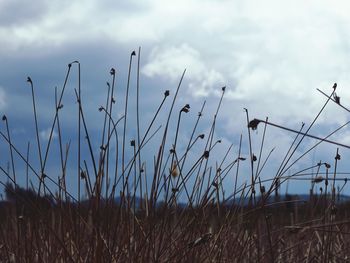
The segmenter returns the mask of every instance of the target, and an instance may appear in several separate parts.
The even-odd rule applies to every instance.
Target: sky
[[[144,132],[167,89],[173,97],[182,73],[186,70],[174,111],[172,122],[176,124],[178,111],[187,103],[191,106],[189,114],[184,117],[180,131],[179,148],[184,149],[201,106],[206,101],[201,128],[207,135],[224,85],[226,90],[217,120],[215,138],[221,140],[220,148],[212,160],[214,168],[232,143],[233,147],[229,155],[232,160],[237,157],[241,133],[243,138],[242,155],[249,158],[247,122],[244,108],[248,109],[250,119],[268,117],[270,122],[297,130],[305,123],[305,131],[327,100],[317,89],[331,95],[333,84],[337,82],[337,93],[343,106],[350,108],[350,61],[350,18],[347,11],[350,7],[348,1],[301,1],[185,0],[171,1],[151,0],[96,1],[38,0],[34,4],[29,0],[2,0],[0,4],[0,113],[7,115],[13,141],[24,155],[30,141],[33,167],[39,167],[34,129],[31,90],[26,80],[29,75],[34,83],[39,122],[40,139],[43,145],[47,142],[55,107],[55,88],[62,89],[68,63],[79,60],[81,67],[82,98],[89,128],[97,146],[104,116],[96,110],[105,103],[107,91],[106,81],[111,82],[110,68],[115,68],[117,73],[116,84],[118,91],[115,119],[123,115],[123,107],[130,55],[132,51],[141,47],[140,59],[141,127]],[[294,138],[295,134],[268,125],[264,144],[263,159],[275,148],[261,175],[262,179],[272,178]],[[324,137],[348,121],[348,112],[331,101],[318,118],[310,133],[320,137]],[[62,113],[62,124],[65,129],[63,144],[72,141],[71,159],[75,160],[77,107],[73,88],[67,88]],[[303,158],[290,170],[289,174],[312,166],[320,161],[333,164],[337,146],[323,143]],[[127,140],[135,139],[135,99],[130,102],[130,123],[127,130]],[[311,183],[304,181],[289,181],[288,192],[307,193]],[[340,146],[339,151],[342,157],[337,168],[339,172],[349,172],[350,168],[345,162],[350,156],[349,149]],[[254,154],[258,155],[264,124],[260,124],[257,131],[251,131]],[[350,132],[346,127],[329,138],[337,142],[350,145]],[[10,159],[8,145],[2,140],[0,149],[2,157],[0,165],[6,170]],[[54,151],[47,168],[57,179],[58,152]],[[242,163],[242,172],[239,179],[241,185],[249,181],[250,161]],[[300,156],[318,141],[307,139],[301,144],[293,158]],[[137,57],[132,62],[131,86],[131,98],[135,97]],[[150,144],[149,155],[145,154],[151,163],[160,141],[157,136]],[[77,68],[74,63],[68,86],[77,87]],[[234,176],[230,175],[225,186],[227,193],[231,192]],[[23,174],[26,168],[21,161],[16,159],[17,170]],[[77,182],[73,175],[69,180],[72,193],[76,188]],[[159,117],[159,126],[166,120],[166,113]],[[75,169],[73,160],[67,167],[73,174]],[[350,194],[347,184],[344,188],[344,194]],[[201,150],[193,152],[193,160]],[[6,133],[6,127],[2,124],[1,130]],[[53,138],[57,142],[58,136],[56,131]],[[283,184],[282,189],[286,189],[288,184]]]

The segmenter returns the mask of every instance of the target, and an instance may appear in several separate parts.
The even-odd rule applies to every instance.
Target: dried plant
[[[338,132],[350,122],[344,124],[325,137],[315,136],[309,133],[329,102],[349,111],[340,101],[335,83],[330,96],[319,90],[328,99],[305,132],[303,123],[299,131],[265,120],[251,119],[246,108],[247,134],[241,134],[237,146],[233,143],[225,150],[221,139],[217,137],[218,116],[223,102],[226,87],[221,88],[221,95],[207,132],[200,131],[206,101],[195,116],[192,127],[183,125],[184,120],[191,120],[196,109],[188,104],[178,105],[177,101],[185,75],[184,71],[174,92],[167,90],[158,95],[159,104],[148,123],[143,118],[140,99],[143,91],[140,81],[140,59],[141,47],[136,54],[135,50],[130,55],[125,96],[119,94],[116,87],[116,70],[111,67],[104,106],[98,107],[103,123],[100,132],[99,147],[95,149],[95,134],[91,135],[85,110],[84,90],[81,84],[80,62],[76,61],[70,63],[61,90],[55,88],[55,109],[48,141],[40,140],[37,107],[33,81],[29,76],[27,80],[30,85],[37,147],[32,148],[29,141],[24,155],[11,135],[8,115],[2,116],[5,132],[0,131],[3,144],[8,148],[7,169],[0,164],[0,169],[3,176],[0,182],[4,189],[5,196],[0,203],[0,261],[9,262],[294,262],[345,262],[350,260],[349,245],[350,222],[348,218],[349,204],[338,200],[347,182],[347,176],[338,171],[342,150],[350,147],[344,144],[329,140],[330,136]],[[274,174],[267,178],[262,176],[276,147],[266,151],[269,126],[296,135]],[[74,87],[77,125],[76,138],[65,141],[63,96],[67,87]],[[298,166],[300,160],[322,143],[339,147],[334,156],[334,164],[321,161],[306,168]],[[280,186],[294,180],[303,180],[311,185],[309,200],[301,200],[287,192],[283,198]],[[57,149],[58,175],[56,179],[47,174],[48,156]],[[76,174],[69,174],[67,167],[73,151],[76,155]],[[307,150],[300,147],[306,138],[316,139],[317,143]],[[137,57],[136,88],[132,83],[133,57]],[[255,141],[257,135],[250,131],[259,129],[259,124],[264,124],[258,147]],[[77,190],[68,193],[66,184],[77,179]],[[75,66],[77,66],[78,83],[74,84],[69,81]],[[26,187],[19,184],[22,169],[26,171]],[[241,163],[250,165],[248,181],[246,171],[241,171]],[[116,97],[124,98],[124,104],[117,103]],[[188,141],[184,141],[183,133],[190,134]],[[115,119],[117,109],[124,114]],[[35,177],[39,185],[29,184]],[[39,167],[34,166],[36,156],[39,160]],[[134,136],[127,144],[128,133]],[[227,183],[231,176],[233,185]],[[219,146],[221,154],[215,154]],[[54,132],[58,137],[54,142]],[[297,172],[291,169],[297,167]]]

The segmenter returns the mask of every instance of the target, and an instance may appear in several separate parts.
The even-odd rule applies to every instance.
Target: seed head
[[[249,128],[253,129],[251,130],[256,130],[258,125],[260,122],[261,121],[257,119],[253,119],[253,120],[249,122],[248,127]]]
[[[314,183],[319,183],[323,181],[325,179],[321,176],[319,176],[315,177],[312,181]]]
[[[340,160],[341,158],[341,156],[337,153],[335,158],[336,160]]]
[[[188,109],[184,107],[185,108],[182,108],[181,112],[189,113],[188,112],[190,111]]]
[[[340,97],[338,96],[337,95],[334,91],[333,97],[334,101],[338,104],[340,104]]]
[[[177,163],[175,160],[172,165],[171,172],[171,176],[174,178],[176,178],[178,175]]]
[[[252,160],[253,162],[257,161],[257,157],[253,154],[252,156]]]

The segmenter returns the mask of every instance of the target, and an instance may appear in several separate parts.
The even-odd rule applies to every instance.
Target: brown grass
[[[52,123],[50,137],[45,148],[40,140],[33,80],[27,79],[31,86],[36,130],[37,156],[40,161],[40,167],[36,168],[29,159],[29,143],[27,156],[21,153],[11,139],[11,133],[7,117],[2,118],[6,123],[6,133],[0,132],[4,143],[8,147],[11,170],[0,167],[4,176],[0,183],[4,186],[6,197],[0,204],[0,262],[343,262],[350,261],[350,236],[349,204],[338,202],[337,197],[342,191],[335,191],[335,182],[342,179],[337,174],[337,166],[340,156],[337,150],[332,172],[330,164],[320,163],[310,166],[318,172],[302,178],[310,183],[310,200],[299,200],[292,196],[281,196],[279,189],[282,184],[299,177],[298,173],[286,176],[286,172],[303,156],[294,158],[298,148],[321,113],[334,96],[336,84],[332,93],[306,132],[296,131],[297,135],[275,175],[271,178],[263,180],[259,176],[273,150],[265,157],[263,153],[266,128],[273,123],[254,119],[250,121],[247,109],[248,145],[243,146],[241,137],[237,155],[232,158],[231,145],[221,160],[217,160],[214,151],[221,142],[215,135],[217,119],[225,92],[225,88],[221,89],[221,96],[207,134],[198,133],[198,125],[202,119],[205,102],[194,122],[188,144],[179,146],[179,135],[187,128],[181,127],[181,120],[190,113],[190,104],[179,108],[176,102],[185,72],[182,76],[173,97],[166,90],[152,119],[147,127],[140,127],[139,94],[139,74],[140,60],[137,61],[136,110],[137,122],[133,124],[128,104],[118,105],[115,99],[115,70],[111,69],[112,84],[108,84],[106,105],[99,107],[104,123],[101,129],[102,140],[97,158],[89,131],[82,101],[80,81],[80,64],[76,61],[68,65],[68,71],[61,91],[55,90],[56,108]],[[67,167],[68,153],[72,151],[70,142],[64,143],[62,125],[63,97],[75,64],[78,69],[78,84],[74,90],[77,107],[77,138],[76,143],[78,188],[74,194],[67,191]],[[58,161],[61,168],[58,179],[46,175],[47,160],[52,147],[54,130],[58,137]],[[250,131],[257,128],[259,122],[265,123],[259,154],[255,156]],[[240,163],[246,161],[251,165],[250,183],[239,185]],[[26,169],[26,188],[20,185],[16,171],[20,162]],[[132,100],[130,81],[133,57],[137,54],[133,52],[130,56],[129,71],[125,102]],[[232,193],[224,193],[227,175],[235,179]],[[126,140],[127,127],[135,127],[136,136],[129,144]],[[124,108],[124,116],[115,121],[114,112],[117,107]],[[155,141],[159,142],[152,152],[145,152],[144,148]],[[250,148],[249,157],[241,156],[242,147]],[[36,177],[39,183],[30,187],[31,176]],[[313,188],[322,184],[321,194],[315,194]],[[322,142],[333,143],[325,138],[317,138],[321,140],[312,149]],[[173,114],[177,109],[179,114],[173,124]],[[164,120],[160,127],[155,127],[159,119]],[[164,113],[169,98],[168,111]],[[193,158],[194,152],[201,153]],[[87,198],[82,198],[84,191]],[[340,105],[339,98],[335,103]],[[149,163],[150,155],[153,160]]]

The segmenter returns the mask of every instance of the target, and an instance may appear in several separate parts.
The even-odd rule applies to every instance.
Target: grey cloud
[[[95,10],[97,11],[101,11],[105,14],[115,13],[130,14],[134,14],[142,12],[147,12],[151,7],[151,2],[147,0],[143,1],[133,0],[125,0],[117,1],[111,0],[108,0],[104,1],[96,1],[95,4]],[[108,16],[105,16],[106,19],[108,19]]]
[[[170,89],[172,96],[184,67],[188,69],[176,106],[176,111],[189,102],[191,110],[181,123],[183,130],[191,126],[191,114],[199,110],[203,99],[207,99],[205,114],[207,118],[214,112],[222,84],[227,88],[217,127],[218,137],[224,136],[227,141],[237,141],[241,133],[246,134],[246,123],[243,107],[249,108],[251,117],[263,119],[268,115],[274,122],[294,127],[313,118],[325,99],[317,93],[316,87],[328,92],[334,82],[339,82],[339,94],[346,105],[350,95],[346,87],[350,82],[347,58],[348,44],[346,30],[349,24],[346,12],[335,7],[320,4],[317,10],[292,8],[287,12],[285,7],[278,5],[274,11],[266,2],[255,8],[243,2],[222,1],[219,6],[216,1],[178,1],[169,9],[160,1],[108,1],[66,1],[38,2],[21,6],[20,1],[1,2],[0,25],[5,28],[2,37],[10,33],[8,42],[11,46],[0,49],[0,84],[4,91],[9,107],[0,110],[9,116],[11,127],[15,130],[25,126],[27,130],[17,137],[19,144],[29,138],[33,129],[30,89],[25,81],[27,76],[31,76],[35,85],[40,118],[40,130],[47,128],[54,111],[54,87],[62,87],[68,63],[78,59],[81,63],[84,106],[89,126],[97,137],[100,126],[98,107],[104,103],[107,90],[106,81],[110,81],[109,69],[114,66],[117,70],[118,108],[115,113],[122,114],[128,64],[130,52],[139,45],[143,45],[141,64],[145,74],[141,75],[143,128],[161,100],[165,89]],[[73,66],[62,113],[68,123],[67,137],[73,134],[74,118],[69,119],[69,114],[77,111],[73,89],[77,83],[77,69]],[[325,125],[342,121],[348,116],[332,108],[319,119]],[[280,132],[277,137],[269,137],[269,144],[283,144],[291,138]],[[26,31],[26,25],[31,23],[37,26],[34,37]],[[132,96],[135,96],[135,62],[132,73]],[[13,34],[12,26],[21,26],[21,36]],[[134,116],[134,97],[130,102],[130,116]],[[49,26],[34,22],[43,21],[44,17],[51,21]],[[136,135],[130,124],[128,139]],[[316,16],[321,9],[326,16]],[[164,116],[160,116],[158,124],[164,122]],[[195,92],[201,87],[201,98]],[[333,122],[334,116],[341,116]],[[301,0],[294,5],[302,5]],[[207,129],[204,123],[201,130]],[[41,38],[44,33],[49,36]]]
[[[27,23],[32,23],[45,17],[47,10],[48,12],[49,5],[48,1],[44,0],[39,0],[34,2],[29,0],[5,0],[0,2],[0,27],[17,26]]]

